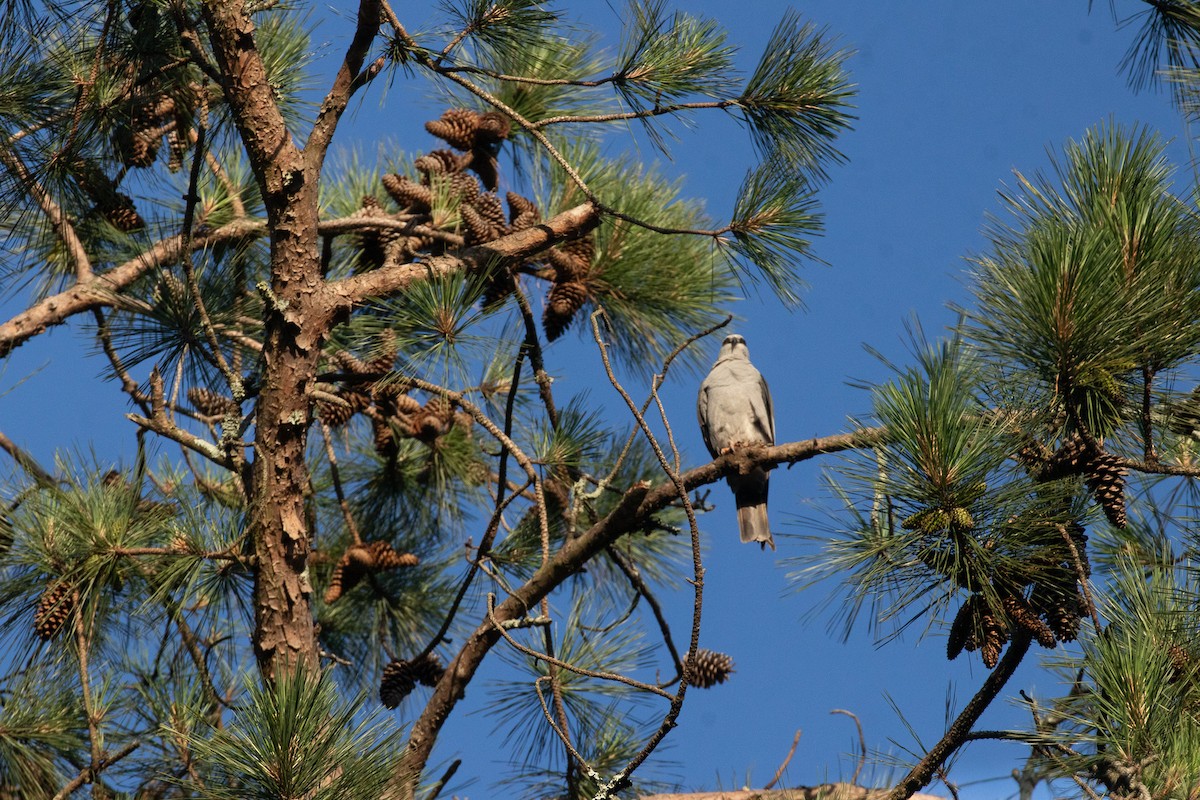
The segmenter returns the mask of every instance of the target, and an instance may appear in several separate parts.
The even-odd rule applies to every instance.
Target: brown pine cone
[[[124,193],[114,192],[98,207],[105,219],[116,228],[121,231],[127,233],[145,228],[145,223],[138,212],[132,198]]]
[[[213,417],[220,416],[237,411],[239,406],[232,398],[224,396],[206,387],[197,386],[189,389],[187,395],[190,402],[197,411],[206,416]]]
[[[459,108],[454,108],[445,110],[439,120],[425,122],[425,129],[431,134],[442,139],[455,148],[461,150],[469,150],[474,147],[482,115],[478,112],[469,109]]]
[[[1093,456],[1092,450],[1082,437],[1077,434],[1073,434],[1062,441],[1059,448],[1044,465],[1038,476],[1039,480],[1048,481],[1082,473],[1087,467]]]
[[[375,338],[375,350],[371,360],[367,362],[367,367],[372,374],[383,374],[391,371],[395,363],[398,351],[395,335],[391,330],[383,330]]]
[[[49,585],[44,591],[35,609],[34,622],[34,629],[39,638],[45,641],[52,639],[61,629],[73,610],[75,604],[73,588],[66,580],[58,579]]]
[[[982,610],[979,617],[984,640],[980,644],[980,651],[984,663],[989,669],[995,667],[998,662],[1000,654],[1009,637],[1008,628],[1002,617],[986,606]]]
[[[480,115],[476,126],[474,147],[493,147],[502,141],[507,139],[511,130],[511,124],[508,118],[499,112],[495,111],[489,111]]]
[[[409,663],[412,674],[418,683],[427,686],[434,686],[440,681],[445,671],[445,667],[436,653],[431,652],[422,657],[414,659]]]
[[[685,660],[685,667],[689,668],[689,683],[699,688],[707,689],[717,684],[724,683],[734,671],[734,663],[730,655],[706,649],[699,649],[694,653],[694,658]]]
[[[355,415],[355,410],[348,401],[343,403],[336,403],[322,400],[317,402],[317,415],[324,423],[332,427],[339,427],[347,423]],[[339,392],[336,396],[344,400],[345,399]]]
[[[1118,528],[1124,528],[1127,523],[1125,504],[1125,480],[1128,470],[1121,465],[1121,461],[1117,456],[1107,453],[1101,453],[1093,459],[1088,468],[1087,486],[1091,490],[1096,501],[1102,508],[1109,522]]]
[[[573,320],[575,313],[582,307],[588,296],[588,289],[583,283],[573,281],[564,283],[555,283],[550,292],[543,318],[543,325],[548,341],[555,342],[567,329]]]
[[[976,630],[978,626],[976,618],[980,602],[979,596],[973,594],[963,603],[952,622],[947,641],[947,660],[954,660],[965,649],[972,652],[977,646]]]
[[[522,230],[532,227],[540,221],[540,212],[532,201],[514,192],[510,191],[505,194],[509,209],[509,222],[512,230]]]
[[[503,230],[499,228],[480,214],[478,210],[472,205],[462,205],[459,211],[466,229],[467,241],[472,244],[482,244],[496,239],[503,235]]]
[[[406,661],[392,661],[383,670],[380,687],[380,699],[384,706],[390,709],[396,708],[405,697],[412,692],[415,687],[416,679],[412,666]]]
[[[402,175],[396,174],[384,174],[381,179],[385,189],[401,208],[406,208],[415,211],[428,211],[431,207],[433,199],[433,193],[430,187],[415,182]]]
[[[472,158],[470,153],[459,155],[450,150],[435,150],[414,160],[414,167],[427,176],[434,174],[449,174],[463,171],[470,165]]]
[[[335,363],[345,372],[357,375],[364,375],[371,374],[370,367],[365,363],[349,352],[344,350],[337,350],[331,356]]]
[[[1041,646],[1048,649],[1056,647],[1056,639],[1052,630],[1038,615],[1024,597],[1009,595],[1002,598],[1002,604],[1005,611],[1014,622],[1030,631]]]
[[[180,133],[177,121],[167,130],[168,158],[168,170],[174,174],[182,169],[188,149],[188,142],[186,136]]]
[[[1055,591],[1035,605],[1058,640],[1062,642],[1073,642],[1077,637],[1084,608],[1084,604],[1077,590],[1073,587],[1067,591]]]

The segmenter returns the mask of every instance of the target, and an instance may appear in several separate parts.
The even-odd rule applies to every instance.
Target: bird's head
[[[739,334],[729,334],[723,341],[718,357],[718,361],[730,358],[740,358],[749,359],[748,348],[744,337]]]

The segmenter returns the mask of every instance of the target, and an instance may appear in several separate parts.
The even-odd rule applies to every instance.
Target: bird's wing
[[[765,428],[765,432],[767,436],[767,443],[774,444],[775,440],[775,420],[773,410],[773,403],[768,385],[764,378],[759,373],[758,384],[765,410],[765,418],[762,422]]]
[[[711,430],[708,417],[709,413],[708,404],[708,389],[707,380],[701,384],[698,395],[697,404],[697,414],[703,441],[713,457],[717,456],[711,440]]]

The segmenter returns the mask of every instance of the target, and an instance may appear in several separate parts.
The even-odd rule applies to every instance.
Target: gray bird
[[[766,382],[750,361],[745,340],[741,335],[733,334],[724,338],[719,355],[710,372],[700,386],[697,410],[703,439],[713,458],[744,446],[774,444],[774,420],[771,396]],[[756,467],[746,475],[732,474],[726,479],[734,493],[742,542],[757,542],[775,549],[768,522],[767,509],[769,473],[760,467]]]

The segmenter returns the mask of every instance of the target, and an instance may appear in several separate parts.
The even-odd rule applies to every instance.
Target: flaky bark
[[[298,663],[315,669],[318,651],[311,608],[311,589],[307,571],[310,543],[304,505],[309,483],[305,452],[311,415],[309,399],[323,340],[332,324],[323,297],[317,229],[319,169],[308,172],[274,99],[268,75],[254,39],[254,25],[241,3],[217,2],[202,5],[217,65],[224,79],[222,87],[263,196],[270,234],[271,285],[265,309],[262,383],[257,404],[253,492],[250,500],[249,523],[256,562],[254,595],[255,623],[253,643],[260,670],[268,679]]]

